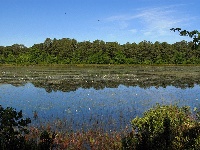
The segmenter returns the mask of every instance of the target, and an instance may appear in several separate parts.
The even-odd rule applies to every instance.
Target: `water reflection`
[[[200,68],[197,66],[97,66],[58,66],[33,66],[25,67],[1,66],[0,79],[0,104],[4,107],[13,107],[23,111],[25,116],[32,118],[34,124],[41,124],[49,122],[59,128],[63,127],[72,130],[83,128],[96,128],[102,126],[107,130],[118,130],[130,124],[131,119],[137,115],[141,115],[145,111],[157,103],[170,104],[188,105],[192,107],[198,107],[199,105],[200,94],[199,90],[200,76]]]
[[[19,67],[5,66],[0,68],[1,69],[0,76],[0,84],[11,84],[15,86],[20,86],[25,84],[29,82],[33,84],[37,87],[45,88],[46,92],[57,91],[65,91],[63,92],[76,91],[79,87],[86,89],[92,88],[96,89],[111,88],[116,88],[120,85],[131,86],[138,86],[142,88],[148,88],[152,86],[158,87],[162,87],[173,86],[183,88],[194,87],[195,84],[200,84],[200,67],[196,66],[104,66],[92,67],[88,66],[84,67],[80,66],[50,66],[52,67],[44,66],[39,66]]]
[[[87,89],[79,88],[75,91],[68,92],[58,91],[46,92],[45,88],[39,88],[30,83],[28,83],[23,86],[17,87],[9,84],[5,84],[0,86],[0,102],[4,107],[11,106],[19,110],[23,110],[25,117],[31,117],[33,121],[34,119],[35,112],[37,112],[37,117],[33,123],[38,124],[50,122],[56,126],[61,126],[61,122],[66,124],[65,126],[70,125],[70,129],[90,128],[95,126],[92,125],[104,125],[105,129],[111,130],[115,129],[118,130],[122,127],[125,127],[128,123],[130,126],[130,120],[137,115],[141,115],[143,111],[148,109],[157,103],[170,104],[176,103],[180,105],[189,105],[192,107],[197,107],[199,104],[200,95],[199,90],[199,85],[195,85],[193,88],[189,88],[183,89],[172,86],[168,86],[165,88],[162,87],[156,88],[154,86],[145,89],[138,86],[133,87],[129,86],[120,85],[116,88],[106,88],[98,90],[91,88]]]

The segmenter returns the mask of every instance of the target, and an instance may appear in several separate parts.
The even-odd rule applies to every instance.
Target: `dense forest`
[[[27,47],[21,44],[15,44],[11,46],[0,46],[0,63],[3,64],[53,64],[200,64],[200,47],[193,49],[193,42],[189,42],[185,41],[177,42],[173,44],[169,44],[166,42],[157,42],[153,43],[149,41],[142,41],[139,43],[132,43],[120,44],[117,42],[106,42],[101,40],[89,41],[85,41],[79,42],[74,39],[65,38],[59,39],[53,39],[47,38],[44,42],[39,44],[35,44],[31,47]]]

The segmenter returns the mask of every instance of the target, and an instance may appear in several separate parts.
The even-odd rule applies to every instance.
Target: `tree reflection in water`
[[[36,122],[54,122],[55,126],[68,126],[73,129],[91,127],[96,128],[104,125],[106,129],[110,130],[122,128],[129,124],[131,119],[137,115],[141,115],[146,110],[156,103],[178,103],[196,107],[200,98],[198,88],[200,73],[200,68],[197,66],[131,66],[114,66],[108,65],[106,66],[22,66],[1,66],[0,79],[1,86],[0,97],[0,101],[2,105],[11,105],[16,108],[21,109],[26,115],[35,117]],[[62,124],[60,124],[60,120],[62,120]],[[37,119],[35,116],[37,112]]]

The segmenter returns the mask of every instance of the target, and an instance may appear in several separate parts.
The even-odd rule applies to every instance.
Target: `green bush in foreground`
[[[20,150],[27,149],[27,145],[28,146],[25,140],[25,134],[29,133],[28,132],[28,130],[26,129],[27,125],[32,121],[28,118],[24,119],[22,117],[22,111],[17,112],[16,110],[10,107],[8,107],[5,109],[0,106],[0,149],[3,150]]]
[[[189,107],[179,107],[175,105],[166,105],[162,106],[158,104],[146,112],[142,118],[137,117],[134,119],[132,121],[133,132],[132,132],[126,137],[122,140],[123,148],[126,149],[131,149],[140,150],[144,149],[153,150],[166,150],[195,149],[199,149],[200,145],[200,124],[196,115],[192,114]]]

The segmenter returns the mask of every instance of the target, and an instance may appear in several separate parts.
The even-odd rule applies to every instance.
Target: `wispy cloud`
[[[118,26],[118,27],[123,24],[124,24],[122,29],[125,31],[130,31],[130,33],[134,33],[132,34],[138,33],[138,35],[145,37],[150,37],[155,39],[159,39],[160,36],[170,36],[171,34],[169,31],[170,28],[175,27],[185,27],[191,21],[192,17],[188,15],[187,17],[183,12],[179,11],[179,9],[180,5],[170,5],[172,6],[167,6],[150,8],[146,8],[138,9],[131,14],[123,14],[115,16],[108,17],[107,20],[109,22],[114,22],[119,25]]]
[[[182,18],[180,18],[175,15],[179,13],[177,11],[170,7],[166,7],[162,8],[153,8],[145,10],[143,10],[140,14],[141,17],[140,18],[143,23],[144,26],[143,29],[141,29],[144,34],[149,35],[154,34],[156,33],[160,35],[165,35],[167,31],[168,32],[170,28],[179,26],[180,24],[185,23],[183,22],[187,20]]]

